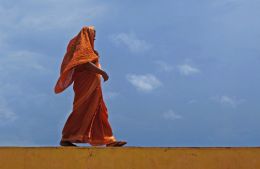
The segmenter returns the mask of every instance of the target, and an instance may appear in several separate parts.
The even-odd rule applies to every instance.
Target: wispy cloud
[[[164,61],[162,61],[158,60],[154,62],[159,68],[160,71],[169,72],[170,72],[174,69],[173,66],[168,63]]]
[[[199,102],[195,99],[192,99],[190,100],[186,103],[191,104]]]
[[[222,7],[227,7],[231,8],[232,7],[236,7],[240,5],[241,5],[241,3],[245,0],[219,0],[217,1],[212,1],[211,4],[213,6],[220,7],[224,8]]]
[[[170,109],[171,110],[167,110],[169,111],[163,113],[163,118],[167,120],[175,120],[183,118],[182,116],[178,114],[174,111]]]
[[[129,73],[126,77],[129,82],[140,91],[149,92],[157,88],[162,85],[162,84],[159,79],[157,79],[154,75],[150,74],[140,75],[130,74]]]
[[[243,101],[239,99],[237,99],[237,98],[224,95],[222,96],[221,96],[219,100],[221,104],[229,105],[233,107],[237,107],[237,105],[238,105]]]
[[[52,73],[50,69],[48,64],[48,60],[46,60],[46,56],[37,53],[24,50],[22,51],[14,51],[2,54],[2,50],[0,53],[2,55],[0,58],[1,67],[0,68],[0,78],[5,80],[0,81],[0,96],[4,98],[1,106],[8,114],[12,115],[13,110],[20,111],[17,107],[31,103],[35,105],[39,104],[43,100],[50,100],[49,94],[44,93],[47,91],[43,91],[44,88],[48,88],[48,86],[35,85],[35,81],[40,81],[41,79],[46,77],[50,77],[51,73]],[[14,102],[18,103],[10,105],[11,107],[7,106],[10,101]],[[6,113],[1,115],[7,117]],[[46,79],[47,82],[50,79]]]
[[[44,59],[44,56],[38,53],[33,52],[24,50],[22,51],[17,51],[9,53],[8,53],[0,58],[0,61],[3,66],[0,69],[8,70],[20,70],[26,68],[27,68],[38,71],[48,71],[39,61]]]
[[[0,99],[0,124],[2,125],[7,124],[14,121],[18,118],[17,114],[13,112],[6,102],[6,101],[2,96]]]
[[[20,50],[14,51],[6,52],[0,51],[1,56],[0,59],[1,66],[0,69],[0,78],[5,80],[0,81],[0,121],[4,121],[6,123],[13,122],[18,118],[17,114],[24,113],[22,107],[30,107],[29,102],[34,107],[43,105],[43,100],[45,103],[51,99],[50,96],[43,91],[43,88],[48,87],[39,85],[39,86],[35,85],[35,81],[43,79],[45,74],[49,76],[50,71],[47,66],[48,61],[44,55],[37,53],[25,50],[19,51]],[[31,110],[27,110],[27,114],[28,112]],[[28,109],[33,109],[32,107]]]
[[[108,92],[104,91],[104,93],[105,99],[109,99],[107,100],[113,99],[119,96],[119,93],[118,92],[106,91]]]
[[[89,0],[65,1],[58,0],[56,1],[50,0],[52,1],[40,1],[42,2],[36,1],[26,0],[22,2],[24,3],[14,2],[12,4],[12,1],[8,2],[8,7],[3,6],[4,4],[0,6],[0,19],[3,26],[8,28],[15,29],[21,29],[19,30],[30,28],[36,30],[43,30],[65,28],[72,27],[79,24],[79,23],[83,23],[91,20],[104,14],[107,10],[108,6],[103,4],[94,3]],[[30,10],[27,8],[30,7]]]
[[[187,76],[199,73],[201,71],[199,69],[192,66],[188,64],[181,64],[183,65],[179,65],[177,66],[180,73],[181,74]]]
[[[5,33],[3,33],[0,29],[0,47],[2,51],[3,49],[3,48],[7,46],[5,42],[6,41],[6,37],[7,37]]]
[[[144,40],[139,39],[135,34],[136,33],[130,32],[132,33],[121,33],[113,35],[110,36],[110,39],[117,45],[121,45],[127,47],[130,51],[135,53],[140,52],[146,51],[150,49],[151,48],[151,44],[150,44]]]
[[[223,96],[217,96],[211,97],[211,99],[221,104],[221,105],[225,105],[230,106],[233,108],[235,108],[246,100],[242,99],[240,99],[238,98],[225,95],[221,95]]]

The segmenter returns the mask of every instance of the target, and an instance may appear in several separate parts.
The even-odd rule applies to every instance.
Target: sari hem
[[[114,136],[105,137],[104,140],[93,140],[89,138],[88,138],[84,135],[74,135],[76,136],[71,136],[67,138],[64,138],[64,137],[60,140],[64,141],[68,141],[72,143],[88,143],[92,145],[92,146],[96,146],[103,145],[115,142],[116,140]]]

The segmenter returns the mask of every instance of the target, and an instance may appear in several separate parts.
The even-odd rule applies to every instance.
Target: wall
[[[124,147],[122,148],[86,147],[12,147],[0,147],[0,169],[260,169],[260,147],[254,147],[212,148],[160,148]]]

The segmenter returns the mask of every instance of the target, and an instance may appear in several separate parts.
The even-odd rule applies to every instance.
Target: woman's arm
[[[86,68],[91,71],[98,74],[102,75],[102,76],[105,82],[106,81],[110,78],[109,77],[106,72],[98,67],[93,63],[91,62],[87,62],[85,65],[84,63],[85,67]]]

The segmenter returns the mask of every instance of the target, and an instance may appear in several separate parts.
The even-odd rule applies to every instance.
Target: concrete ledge
[[[205,147],[201,148],[197,147],[187,147],[183,148],[179,147],[171,148],[147,147],[134,147],[112,148],[86,147],[7,147],[0,147],[0,169],[260,169],[260,147]]]

